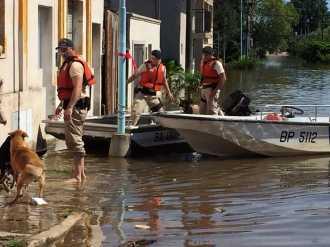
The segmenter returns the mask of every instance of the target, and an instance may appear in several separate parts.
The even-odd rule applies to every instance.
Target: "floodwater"
[[[89,223],[92,229],[98,229],[102,234],[102,246],[116,247],[128,241],[146,239],[157,241],[149,246],[167,247],[218,246],[232,247],[283,246],[294,247],[329,246],[330,216],[330,156],[314,156],[285,158],[221,159],[201,156],[165,154],[161,156],[135,159],[116,159],[94,155],[87,155],[86,164],[88,180],[82,187],[63,183],[64,178],[68,178],[71,167],[70,155],[64,151],[50,151],[44,158],[47,169],[47,185],[45,193],[46,206],[32,206],[27,204],[25,198],[18,205],[7,208],[0,208],[0,231],[30,234],[34,234],[47,229],[61,221],[72,212],[85,212],[90,216]],[[270,60],[256,71],[242,73],[232,72],[226,90],[241,89],[249,95],[255,108],[263,104],[330,104],[330,71],[325,68],[305,67],[292,63],[286,58],[281,57]],[[61,246],[70,247],[92,246],[93,231],[77,226]],[[0,206],[14,196],[0,192]],[[33,185],[29,194],[36,194],[37,186]]]
[[[66,171],[70,170],[69,157],[65,152],[51,152],[45,159],[48,177],[45,198],[49,204],[45,206],[28,206],[24,202],[10,208],[0,209],[0,231],[23,233],[36,233],[57,223],[73,211],[86,212],[91,216],[91,225],[99,225],[104,237],[102,246],[116,246],[128,240],[150,239],[158,241],[150,246],[237,246],[328,246],[330,226],[330,157],[323,156],[313,157],[240,159],[223,160],[215,158],[190,159],[190,156],[170,156],[136,160],[116,159],[94,156],[88,156],[86,160],[88,180],[82,189],[72,185],[63,185],[62,180],[68,176]],[[76,230],[65,246],[84,246],[88,238],[86,231]],[[150,229],[136,228],[136,225],[148,226]],[[32,187],[31,193],[36,192],[36,186]],[[1,196],[0,201],[10,199]]]
[[[246,71],[229,71],[225,91],[225,96],[236,89],[240,89],[250,97],[252,108],[255,109],[264,110],[263,106],[266,104],[272,104],[281,105],[285,104],[296,105],[330,105],[330,65],[324,66],[309,64],[284,56],[271,56],[261,65],[254,70]],[[318,108],[319,112],[329,116],[330,108]],[[305,112],[314,112],[313,108],[308,109],[304,108]]]

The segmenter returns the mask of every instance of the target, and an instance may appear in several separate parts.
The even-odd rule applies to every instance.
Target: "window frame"
[[[0,52],[0,59],[5,58],[6,56],[6,40],[5,36],[6,31],[5,26],[6,28],[5,17],[5,0],[0,0],[0,47],[1,45]],[[1,53],[1,49],[2,47],[2,51]]]

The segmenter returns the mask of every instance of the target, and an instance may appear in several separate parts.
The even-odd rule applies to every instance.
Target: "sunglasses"
[[[63,53],[64,52],[65,52],[69,49],[66,47],[60,47],[58,50]]]

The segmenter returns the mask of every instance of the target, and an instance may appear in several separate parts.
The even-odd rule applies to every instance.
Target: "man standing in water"
[[[74,49],[72,40],[66,39],[60,39],[57,49],[64,60],[64,61],[59,71],[57,84],[58,88],[58,96],[61,102],[56,110],[56,115],[59,115],[64,109],[65,137],[66,145],[73,155],[72,179],[67,182],[77,182],[79,183],[86,178],[85,174],[84,161],[85,154],[84,143],[82,139],[83,133],[83,125],[85,121],[87,113],[90,107],[90,99],[86,94],[86,87],[95,83],[94,77],[91,72],[87,64]]]
[[[200,114],[215,115],[224,115],[218,104],[219,99],[220,95],[220,91],[223,90],[226,77],[224,69],[222,63],[214,56],[214,52],[212,47],[207,46],[203,48],[202,53],[202,58],[200,66],[200,71],[202,78],[201,82],[202,86],[201,92],[200,107]]]
[[[166,79],[166,67],[162,64],[161,55],[161,51],[157,50],[152,50],[150,60],[147,61],[139,67],[137,71],[128,79],[128,84],[139,77],[140,77],[139,84],[136,89],[136,93],[134,103],[132,117],[133,125],[137,125],[141,114],[144,110],[146,105],[147,104],[152,112],[162,111],[163,106],[160,100],[162,87],[164,86],[169,97],[172,102],[174,99],[169,87],[168,83]]]

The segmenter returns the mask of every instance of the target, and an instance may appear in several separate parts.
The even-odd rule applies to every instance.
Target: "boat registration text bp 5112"
[[[316,139],[318,135],[318,133],[314,131],[315,132],[307,131],[301,131],[297,133],[298,132],[292,131],[287,131],[285,130],[281,132],[280,138],[280,142],[288,142],[293,141],[297,139],[299,143],[316,143]]]

